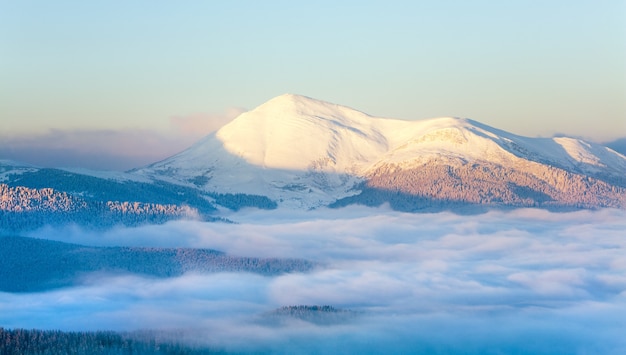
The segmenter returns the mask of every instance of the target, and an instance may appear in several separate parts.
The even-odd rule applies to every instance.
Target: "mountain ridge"
[[[463,208],[537,207],[548,208],[626,208],[626,156],[602,145],[571,137],[535,138],[521,136],[467,118],[445,117],[415,121],[376,117],[351,108],[303,96],[287,94],[275,98],[239,116],[219,130],[206,136],[184,151],[158,162],[126,172],[98,172],[81,169],[50,169],[9,161],[0,161],[0,183],[5,184],[0,211],[13,220],[16,206],[34,206],[43,213],[64,213],[54,203],[77,201],[82,207],[70,204],[65,209],[80,208],[82,217],[91,214],[113,216],[133,210],[132,224],[167,220],[191,214],[211,220],[225,210],[237,211],[243,207],[305,209],[363,204],[374,207],[387,202],[395,209],[406,211],[422,211]]]
[[[409,121],[371,116],[351,108],[297,95],[287,94],[275,98],[240,116],[186,151],[137,172],[146,177],[183,182],[197,178],[206,182],[201,189],[266,195],[283,206],[308,209],[324,206],[359,193],[359,186],[381,175],[381,171],[422,169],[427,166],[448,166],[453,170],[464,164],[494,165],[490,169],[500,170],[500,179],[519,171],[530,176],[521,180],[532,180],[535,187],[511,188],[505,195],[526,189],[548,196],[556,202],[572,204],[556,194],[543,191],[557,182],[546,182],[548,174],[562,175],[560,181],[581,180],[566,174],[590,177],[604,194],[612,194],[610,186],[625,188],[626,157],[604,146],[568,137],[544,138],[524,137],[492,127],[471,119],[446,117],[417,121]],[[545,203],[523,197],[500,200],[486,199],[492,203],[534,205]],[[416,190],[386,183],[369,185],[410,194]],[[615,207],[624,205],[621,190],[607,202],[598,205]],[[467,188],[476,181],[466,177],[459,183]],[[596,202],[587,199],[579,205],[594,206]],[[432,199],[440,199],[444,196],[419,193]],[[445,178],[438,173],[430,178],[435,180]],[[478,203],[485,199],[475,198],[471,203]],[[428,185],[428,177],[422,181]]]

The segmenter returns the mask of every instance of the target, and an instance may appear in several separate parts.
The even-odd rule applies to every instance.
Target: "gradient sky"
[[[251,109],[282,93],[296,93],[356,108],[372,115],[414,120],[442,116],[468,117],[514,133],[531,136],[572,135],[603,142],[626,136],[626,0],[588,1],[306,1],[0,1],[0,141],[0,158],[22,158],[37,163],[54,162],[54,158],[38,159],[44,152],[83,150],[88,158],[90,152],[105,154],[107,144],[137,150],[120,160],[135,154],[163,158],[230,120],[243,109]],[[141,161],[128,161],[126,165],[100,165],[104,168],[127,168]],[[152,142],[163,142],[158,155]],[[89,165],[70,160],[63,164]]]

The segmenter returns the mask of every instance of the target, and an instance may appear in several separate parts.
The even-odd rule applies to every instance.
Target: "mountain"
[[[266,196],[284,207],[309,209],[324,206],[341,206],[354,203],[373,205],[389,202],[394,207],[410,211],[461,205],[573,207],[626,207],[626,157],[604,146],[568,137],[544,138],[523,137],[488,126],[473,120],[447,117],[418,121],[408,121],[374,117],[350,108],[302,96],[287,94],[275,98],[244,114],[179,154],[133,172],[143,178],[196,187],[201,190]]]
[[[523,137],[468,119],[446,117],[417,121],[373,117],[354,109],[302,96],[287,94],[275,98],[240,116],[179,154],[153,164],[126,172],[105,172],[80,169],[49,169],[0,159],[0,233],[11,233],[48,224],[76,223],[93,227],[108,227],[118,224],[133,225],[164,222],[172,219],[195,218],[206,220],[225,220],[217,216],[224,209],[236,211],[243,207],[309,209],[357,204],[376,206],[386,203],[398,211],[426,211],[448,209],[475,211],[491,208],[530,206],[555,209],[612,207],[626,209],[626,156],[604,146],[570,137],[540,138]]]
[[[388,150],[388,144],[377,126],[371,123],[378,120],[382,126],[387,122],[348,108],[294,95],[284,95],[273,99],[252,111],[245,113],[182,153],[134,172],[144,177],[171,182],[190,183],[204,190],[267,196],[286,207],[311,208],[326,205],[341,197],[353,194],[348,190],[361,181],[360,172],[372,161]]]

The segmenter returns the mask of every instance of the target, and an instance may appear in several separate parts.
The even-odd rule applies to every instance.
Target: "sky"
[[[375,116],[412,120],[446,116],[467,117],[514,133],[529,136],[571,135],[602,143],[626,137],[626,1],[449,1],[190,1],[185,3],[165,1],[0,1],[0,159],[14,159],[45,166],[69,166],[121,170],[147,164],[176,153],[245,111],[283,93],[294,93],[349,106]]]
[[[105,273],[83,275],[79,286],[25,294],[0,293],[0,323],[7,328],[85,330],[185,329],[185,339],[234,351],[286,354],[318,353],[553,354],[624,354],[626,323],[626,239],[622,236],[626,226],[626,211],[606,209],[557,213],[533,208],[462,216],[447,212],[431,214],[406,214],[382,208],[351,207],[340,210],[293,211],[280,209],[271,211],[245,210],[236,214],[238,224],[179,221],[135,228],[117,228],[105,231],[87,231],[74,226],[34,231],[28,236],[94,245],[210,248],[241,256],[304,258],[321,264],[311,272],[264,276],[246,273],[187,274],[165,279]],[[353,312],[355,319],[325,325],[291,319],[275,325],[264,321],[263,315],[280,307],[295,305],[326,305]]]

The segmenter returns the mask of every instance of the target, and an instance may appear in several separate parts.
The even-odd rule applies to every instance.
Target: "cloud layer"
[[[366,353],[412,352],[519,353],[620,353],[625,351],[626,313],[626,212],[617,210],[585,211],[558,213],[529,209],[461,217],[452,213],[406,214],[380,209],[351,208],[339,211],[316,211],[308,213],[246,211],[238,216],[239,225],[192,222],[174,222],[162,225],[95,233],[73,229],[36,231],[32,236],[98,245],[207,247],[245,256],[299,257],[321,262],[325,266],[311,273],[268,277],[246,274],[187,275],[165,280],[148,279],[135,276],[103,275],[86,277],[84,286],[37,294],[0,294],[0,325],[7,327],[78,329],[117,329],[166,328],[188,329],[189,339],[235,350],[267,350],[279,353],[352,351]],[[359,315],[347,324],[320,326],[295,319],[278,328],[257,322],[260,315],[283,305],[330,305],[357,311]]]
[[[100,170],[126,170],[146,165],[164,159],[185,149],[204,136],[218,129],[245,110],[233,108],[222,114],[197,113],[184,116],[172,116],[169,120],[170,130],[163,132],[145,129],[93,130],[50,130],[43,134],[0,137],[0,159],[8,159],[25,162],[44,167],[79,167]]]

